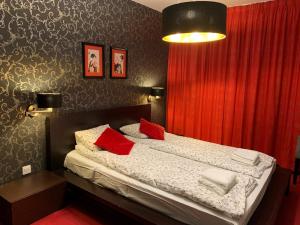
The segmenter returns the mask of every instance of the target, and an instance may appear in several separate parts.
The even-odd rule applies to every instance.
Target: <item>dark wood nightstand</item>
[[[6,225],[27,225],[63,207],[64,201],[64,195],[66,187],[66,179],[48,171],[42,171],[37,173],[36,173],[8,183],[0,186],[0,220]]]
[[[298,184],[297,183],[297,176],[299,176],[300,172],[300,157],[298,158],[296,158],[295,161],[294,171],[293,180],[294,185]]]
[[[293,182],[296,186],[297,182],[297,176],[299,176],[300,174],[300,136],[298,136],[297,140],[296,151],[296,155],[295,162],[294,171]]]

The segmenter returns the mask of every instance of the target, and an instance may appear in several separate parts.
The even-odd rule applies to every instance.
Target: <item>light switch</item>
[[[27,166],[23,166],[22,169],[22,174],[25,175],[31,173],[31,165],[25,165]]]

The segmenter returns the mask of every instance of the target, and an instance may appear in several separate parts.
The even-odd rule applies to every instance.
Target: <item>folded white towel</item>
[[[199,178],[199,182],[204,185],[209,189],[215,192],[220,195],[224,195],[230,191],[232,187],[236,184],[236,177],[235,173],[227,170],[216,168],[210,168],[206,170],[205,170]]]
[[[255,161],[249,160],[242,157],[238,156],[234,154],[232,154],[231,159],[236,161],[240,163],[252,166],[256,166],[260,161],[259,157],[257,157]]]
[[[255,161],[256,161],[259,156],[258,152],[256,151],[244,149],[240,149],[240,150],[233,151],[235,152],[233,154],[248,160]]]
[[[255,151],[251,150],[242,149],[234,151],[231,157],[234,160],[245,164],[252,165],[257,165],[259,161],[259,153]]]

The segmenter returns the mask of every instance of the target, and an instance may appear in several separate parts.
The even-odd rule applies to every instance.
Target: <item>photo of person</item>
[[[90,49],[88,51],[88,71],[91,72],[99,72],[99,51]]]
[[[123,74],[124,68],[124,54],[120,53],[115,53],[114,56],[114,72],[118,74]]]
[[[104,78],[104,45],[84,42],[82,42],[82,49],[83,55],[82,53],[83,59],[83,76],[86,78]]]
[[[111,63],[110,68],[111,74],[111,78],[122,79],[126,79],[127,77],[127,73],[128,53],[127,49],[126,49],[111,47],[111,56],[110,61]]]

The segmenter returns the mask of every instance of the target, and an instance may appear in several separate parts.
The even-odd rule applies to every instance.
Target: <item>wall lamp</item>
[[[47,113],[52,112],[52,109],[61,107],[62,103],[62,97],[60,93],[37,93],[37,99],[36,97],[37,104],[32,104],[28,106],[26,110],[25,115],[30,117],[34,117],[40,114],[41,113]]]
[[[162,87],[151,87],[151,91],[149,96],[148,97],[148,102],[154,101],[152,100],[154,99],[159,99],[164,96],[164,88]]]

